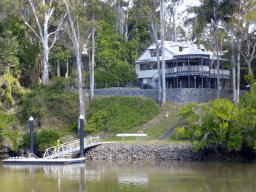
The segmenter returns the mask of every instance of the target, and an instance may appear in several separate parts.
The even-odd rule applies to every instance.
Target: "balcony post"
[[[174,78],[173,84],[173,88],[177,87],[175,86],[176,84],[174,83],[176,83],[175,79],[176,79],[174,75],[173,80]]]
[[[223,73],[223,64],[222,67],[222,90],[223,88],[223,78],[224,80]]]
[[[209,88],[211,88],[211,84],[210,71],[210,66],[211,68],[210,63],[210,55],[209,58]]]
[[[203,88],[203,58],[201,58],[201,64],[202,76],[202,84],[201,88]]]
[[[176,80],[177,86],[178,89],[178,58],[176,56],[176,67],[177,73],[176,71],[177,77],[177,82]]]
[[[188,56],[188,88],[191,88],[190,83],[190,61]]]
[[[174,74],[175,65],[174,58],[173,61],[173,88],[175,88],[175,75],[174,77],[175,72]]]
[[[230,63],[229,61],[229,66],[230,76],[229,74],[230,78],[229,80],[230,80],[229,82],[230,84],[230,92],[231,92],[231,70]]]
[[[215,72],[216,66],[215,65],[215,61],[214,64],[214,81],[215,89],[217,89],[217,84]]]

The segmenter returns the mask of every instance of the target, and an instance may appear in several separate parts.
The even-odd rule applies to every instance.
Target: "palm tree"
[[[229,4],[226,0],[204,0],[200,1],[202,2],[201,6],[195,6],[188,9],[188,13],[194,13],[195,17],[187,21],[193,23],[193,38],[195,38],[199,39],[203,32],[206,27],[210,24],[210,31],[213,35],[214,36],[215,44],[217,59],[217,97],[219,100],[220,96],[220,81],[219,60],[219,51],[218,38],[217,31],[219,23],[223,18],[226,13],[227,9],[225,8],[230,5]]]

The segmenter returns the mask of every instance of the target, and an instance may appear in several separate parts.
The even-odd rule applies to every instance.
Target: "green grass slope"
[[[132,97],[116,96],[112,96],[114,97],[109,97],[91,102],[89,105],[87,114],[86,118],[88,123],[85,129],[88,133],[93,132],[105,132],[109,133],[113,132],[120,133],[129,132],[129,133],[133,132],[137,132],[137,127],[149,121],[159,113],[159,108],[152,100],[139,97]]]

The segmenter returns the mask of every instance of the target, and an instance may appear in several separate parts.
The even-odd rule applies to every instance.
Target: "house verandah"
[[[207,52],[202,45],[199,46],[192,43],[182,42],[177,42],[167,41],[165,48],[165,58],[166,68],[165,72],[166,84],[167,89],[174,88],[210,88],[217,89],[217,59],[212,52]],[[157,63],[155,51],[155,45],[153,44],[136,60],[136,71],[138,75],[139,82],[142,88],[157,88],[158,76]],[[230,66],[229,61],[220,59],[220,68],[219,72],[220,76],[220,89],[230,89],[231,85],[230,74]],[[162,57],[160,55],[160,67]]]

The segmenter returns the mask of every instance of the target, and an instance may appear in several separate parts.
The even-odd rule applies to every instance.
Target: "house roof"
[[[212,60],[213,56],[216,60],[216,57],[214,57],[213,52],[207,51],[201,51],[206,49],[205,48],[203,45],[198,45],[194,44],[191,42],[181,42],[165,41],[165,55],[164,53],[165,60],[171,60],[175,57],[173,56],[186,55],[209,55]],[[156,49],[156,46],[153,42],[135,62],[136,63],[153,62],[157,61],[157,57],[152,57],[151,54],[151,50],[154,49],[152,50]],[[182,51],[180,51],[179,47],[182,47]],[[159,48],[161,45],[161,41],[158,41],[160,45]],[[160,57],[160,62],[162,59],[162,57]]]

